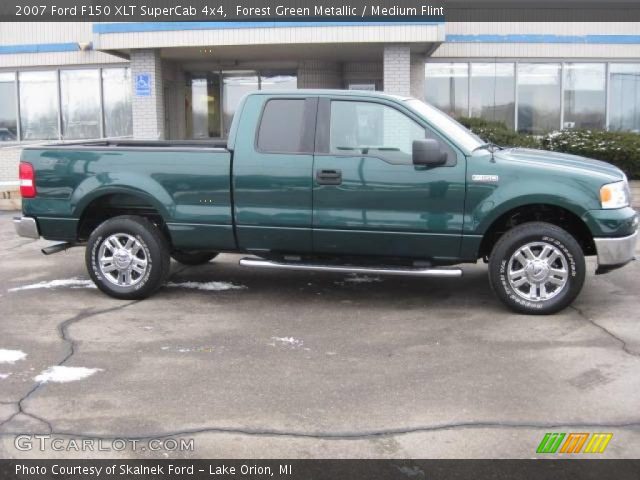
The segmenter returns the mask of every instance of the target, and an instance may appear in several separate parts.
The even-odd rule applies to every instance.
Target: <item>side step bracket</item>
[[[461,268],[432,268],[390,267],[386,266],[372,267],[345,265],[317,264],[297,262],[278,262],[257,258],[247,257],[241,259],[239,263],[243,266],[256,268],[313,271],[318,271],[340,273],[354,273],[384,275],[409,276],[424,277],[443,277],[454,278],[463,276]]]

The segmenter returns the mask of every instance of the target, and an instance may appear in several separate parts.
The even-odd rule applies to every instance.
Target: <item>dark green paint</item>
[[[22,159],[35,165],[38,198],[23,200],[24,215],[36,217],[44,237],[57,240],[74,240],[81,215],[93,201],[116,193],[118,201],[134,208],[146,204],[157,210],[164,219],[176,249],[383,255],[429,258],[450,262],[476,260],[482,236],[495,220],[512,209],[533,204],[546,204],[561,207],[582,218],[594,236],[623,236],[632,233],[633,209],[601,210],[598,196],[601,185],[622,179],[622,173],[612,165],[563,154],[519,149],[499,151],[493,156],[484,150],[473,153],[461,149],[442,133],[437,135],[456,152],[456,165],[430,168],[391,164],[367,155],[338,156],[323,154],[265,154],[255,149],[255,134],[264,102],[275,96],[300,97],[339,97],[386,103],[397,108],[437,133],[438,125],[431,125],[398,98],[372,93],[301,91],[287,93],[261,92],[246,97],[234,120],[228,145],[233,149],[162,147],[155,148],[78,146],[25,148]],[[341,169],[344,182],[338,186],[318,185],[314,172],[319,169]],[[474,182],[473,175],[496,175],[498,182]]]

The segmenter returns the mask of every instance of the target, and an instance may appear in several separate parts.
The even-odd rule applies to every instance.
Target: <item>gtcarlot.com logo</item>
[[[612,433],[546,433],[544,437],[537,448],[536,453],[551,454],[559,453],[562,454],[576,454],[580,453],[593,454],[604,453],[613,435]]]
[[[167,451],[171,452],[194,451],[194,439],[174,438],[141,440],[135,439],[88,439],[62,438],[49,435],[18,435],[14,441],[14,445],[17,450],[24,451],[38,450],[43,452],[50,451],[91,452],[136,451]]]

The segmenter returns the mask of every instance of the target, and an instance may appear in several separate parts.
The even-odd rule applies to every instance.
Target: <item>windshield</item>
[[[486,143],[458,122],[452,118],[436,108],[417,99],[409,99],[405,101],[411,108],[425,118],[431,124],[452,140],[452,141],[470,152]]]

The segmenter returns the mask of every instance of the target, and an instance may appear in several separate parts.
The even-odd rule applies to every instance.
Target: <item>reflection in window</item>
[[[259,90],[259,82],[257,74],[248,72],[246,73],[223,73],[223,136],[227,138],[235,111],[240,101],[245,94]]]
[[[425,70],[426,74],[425,87],[425,99],[430,103],[451,116],[458,117],[464,117],[468,116],[468,108],[469,104],[468,91],[468,63],[427,63]]]
[[[511,63],[473,63],[471,67],[471,116],[504,123],[510,128],[514,128],[515,106],[515,65]]]
[[[297,89],[297,77],[295,74],[283,73],[262,72],[260,79],[260,90],[290,90]]]
[[[20,72],[19,77],[20,99],[20,120],[22,140],[50,140],[59,138],[58,121],[58,112],[57,71],[31,71],[29,72]]]
[[[116,137],[131,136],[133,131],[132,124],[132,116],[131,93],[132,86],[130,72],[130,68],[110,68],[102,70],[103,88],[103,106],[104,110],[105,134],[106,137]]]
[[[330,133],[330,152],[336,154],[362,153],[383,158],[390,162],[398,164],[412,164],[412,145],[414,140],[425,138],[425,129],[404,114],[393,108],[381,104],[366,102],[338,101],[331,101]]]
[[[60,75],[60,82],[62,114],[62,136],[66,139],[87,139],[100,137],[100,97],[99,70],[80,69],[82,70],[61,70]]]
[[[11,73],[0,73],[0,142],[13,141],[17,141],[17,126],[16,103],[16,94],[15,75],[12,71]]]
[[[604,129],[606,120],[605,110],[606,106],[606,84],[605,80],[606,72],[605,64],[581,64],[569,63],[564,65],[564,128]]]
[[[220,106],[220,80],[218,74],[201,74],[193,77],[191,81],[191,88],[187,92],[187,128],[188,136],[195,139],[202,138],[221,138]]]
[[[518,92],[519,96],[518,111],[518,131],[535,134],[542,134],[553,130],[557,130],[560,126],[560,106],[561,102],[560,89],[560,76],[561,68],[560,64],[518,64]]]
[[[619,131],[628,131],[640,133],[640,64],[610,64],[610,117],[609,126],[610,130]]]

